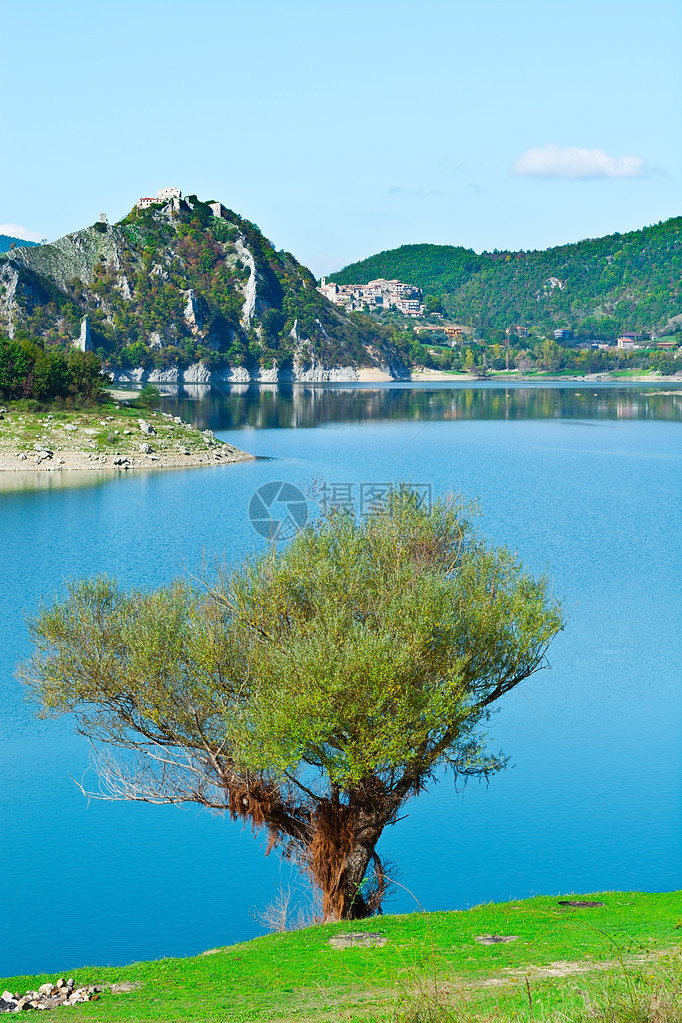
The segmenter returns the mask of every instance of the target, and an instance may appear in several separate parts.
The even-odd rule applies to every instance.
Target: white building
[[[172,187],[166,187],[158,190],[155,197],[141,197],[136,204],[136,208],[141,209],[145,209],[157,203],[166,202],[170,200],[182,198],[181,192],[178,188]]]
[[[157,191],[157,201],[162,201],[175,198],[179,199],[182,198],[181,191],[175,187],[165,187]]]
[[[393,308],[405,315],[416,317],[423,314],[424,308],[421,302],[422,294],[421,289],[397,280],[375,279],[364,285],[339,285],[333,282],[327,283],[327,279],[323,277],[318,291],[330,301],[351,311],[364,309],[365,307],[386,309]]]

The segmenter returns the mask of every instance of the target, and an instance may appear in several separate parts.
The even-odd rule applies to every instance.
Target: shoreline
[[[481,378],[469,374],[427,369],[412,371],[411,382],[438,381],[453,381],[487,383],[502,383],[506,382],[517,383],[551,382],[584,383],[614,382],[619,383],[682,383],[682,375],[665,376],[661,374],[640,374],[624,376],[614,376],[609,370],[591,374],[557,374],[547,373],[524,376],[514,372],[494,371],[488,376]]]
[[[217,439],[210,430],[201,431],[180,418],[164,412],[138,409],[112,402],[95,409],[80,410],[28,411],[14,407],[0,408],[0,473],[44,473],[67,474],[71,472],[123,473],[176,468],[202,468],[254,460],[254,456]]]
[[[516,372],[494,371],[482,379],[471,374],[430,369],[415,369],[408,377],[393,376],[385,370],[364,367],[353,371],[355,375],[340,376],[334,379],[298,380],[227,380],[215,377],[202,381],[186,380],[160,381],[156,386],[183,387],[201,386],[207,388],[214,386],[261,387],[272,388],[280,385],[296,387],[339,386],[351,387],[355,385],[371,383],[382,384],[405,384],[430,382],[485,383],[518,383],[527,384],[548,382],[583,383],[677,383],[682,384],[682,373],[673,375],[651,374],[640,374],[624,376],[613,376],[610,371],[584,375],[572,374],[565,375],[546,373],[523,376]],[[114,380],[107,388],[114,400],[125,400],[137,392],[124,387],[138,388],[143,382]]]

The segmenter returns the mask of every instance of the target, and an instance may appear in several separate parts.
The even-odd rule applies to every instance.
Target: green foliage
[[[378,356],[399,366],[406,356],[391,327],[380,328],[368,317],[348,317],[318,294],[312,274],[288,253],[276,250],[255,225],[230,210],[217,219],[208,205],[191,196],[176,209],[163,213],[161,204],[143,210],[135,209],[117,226],[95,225],[92,234],[105,230],[116,248],[116,259],[98,259],[82,280],[75,275],[57,286],[49,268],[42,274],[18,263],[20,282],[17,292],[19,314],[27,330],[47,341],[63,343],[78,336],[84,312],[89,315],[94,346],[108,369],[184,367],[198,359],[212,367],[228,364],[291,366],[295,352],[305,361],[328,364],[372,364]],[[251,278],[250,259],[255,266],[257,292],[256,319],[249,327],[241,322],[245,287]],[[196,324],[185,321],[188,291],[194,293]]]
[[[399,486],[389,492],[384,512],[361,520],[332,511],[307,527],[282,552],[274,549],[235,568],[217,565],[197,589],[181,579],[154,591],[126,591],[106,578],[69,584],[66,596],[43,608],[30,626],[36,654],[22,672],[47,712],[79,712],[81,728],[95,740],[136,751],[140,759],[137,771],[106,756],[105,785],[113,796],[218,806],[269,830],[271,842],[297,858],[323,892],[325,917],[367,916],[380,907],[385,885],[375,844],[404,801],[424,788],[437,769],[448,766],[455,774],[492,773],[504,765],[502,757],[487,752],[481,730],[493,703],[545,664],[545,651],[563,621],[546,579],[533,580],[510,551],[488,547],[472,528],[473,507],[459,500],[439,501],[429,510],[408,490]],[[374,867],[374,887],[366,888],[371,863]]]
[[[17,247],[33,247],[41,243],[39,243],[3,234],[0,234],[0,252],[8,252],[12,246]]]
[[[396,279],[417,286],[434,297],[426,303],[430,311],[439,311],[438,295],[457,290],[486,264],[486,255],[477,255],[473,250],[457,246],[429,244],[410,244],[391,250],[387,250],[350,265],[329,276],[329,280],[342,284],[361,284],[377,278]]]
[[[611,339],[626,330],[648,332],[663,330],[682,305],[682,218],[674,218],[656,225],[624,234],[616,234],[541,251],[499,252],[476,254],[460,247],[431,245],[406,245],[348,266],[329,278],[340,283],[364,283],[375,277],[397,278],[422,288],[429,308],[437,308],[436,301],[458,322],[470,324],[494,341],[492,333],[518,324],[543,334],[559,327],[570,327],[577,338]]]
[[[19,332],[13,340],[0,334],[0,398],[7,400],[26,398],[46,402],[56,399],[66,399],[70,402],[76,401],[93,401],[101,395],[103,382],[100,361],[94,353],[46,345]]]
[[[145,384],[141,389],[135,400],[135,404],[140,407],[150,409],[155,409],[159,407],[160,403],[160,391],[154,384]]]

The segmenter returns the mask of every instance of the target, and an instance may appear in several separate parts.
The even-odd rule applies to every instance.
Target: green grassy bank
[[[663,1023],[682,1018],[674,1007],[680,991],[680,944],[682,940],[682,892],[657,894],[610,892],[562,898],[604,902],[604,907],[578,908],[560,905],[557,896],[478,906],[470,910],[377,917],[363,923],[322,925],[290,933],[277,933],[184,959],[166,959],[114,968],[94,967],[62,971],[80,985],[131,982],[139,986],[127,993],[103,992],[99,1001],[68,1009],[68,1021],[152,1020],[167,1023],[245,1023],[252,1020],[397,1021],[499,1019],[610,1019],[636,1023],[647,1018]],[[636,997],[655,1007],[665,1004],[667,1013],[598,1016],[597,1007],[607,998],[621,1000],[627,1009]],[[336,949],[329,945],[330,936],[360,930],[382,936],[387,943],[377,947]],[[57,976],[44,974],[0,980],[0,990],[24,991]],[[477,935],[516,936],[510,943],[478,944]]]

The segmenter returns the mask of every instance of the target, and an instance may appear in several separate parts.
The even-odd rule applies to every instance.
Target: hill
[[[383,367],[396,376],[404,375],[403,361],[390,332],[364,317],[349,317],[317,293],[313,275],[288,252],[276,251],[257,226],[217,203],[210,205],[192,196],[133,210],[116,225],[99,223],[42,246],[17,248],[0,257],[0,328],[12,336],[19,330],[50,343],[92,349],[118,379],[201,380],[220,373],[222,379],[348,379],[359,366]]]
[[[17,247],[33,247],[39,245],[39,243],[18,238],[0,233],[0,253],[9,251],[12,246]]]
[[[556,328],[570,328],[576,338],[612,338],[625,331],[666,333],[682,326],[682,216],[636,231],[587,240],[542,251],[477,253],[460,247],[432,245],[405,245],[347,266],[328,278],[339,283],[364,283],[377,277],[397,278],[422,288],[431,308],[441,307],[458,322],[468,324],[484,335],[513,326],[527,327],[534,333],[547,333]]]
[[[382,1021],[386,1023],[474,1023],[478,1020],[565,1023],[566,1019],[590,1023],[679,1023],[680,956],[663,954],[678,945],[681,893],[607,892],[584,896],[542,897],[479,906],[469,910],[376,917],[356,926],[345,923],[314,926],[291,933],[276,933],[237,945],[213,949],[193,958],[160,960],[123,967],[88,967],[63,973],[78,986],[101,985],[99,1001],[70,1007],[69,1019],[100,1023],[128,1020],[162,1020],[166,1023],[248,1023],[259,1020],[336,1021]],[[0,990],[21,993],[57,979],[55,974],[0,980]],[[365,944],[331,945],[350,929],[369,936]],[[476,940],[488,935],[500,940],[486,943]],[[578,903],[567,906],[560,898]]]

